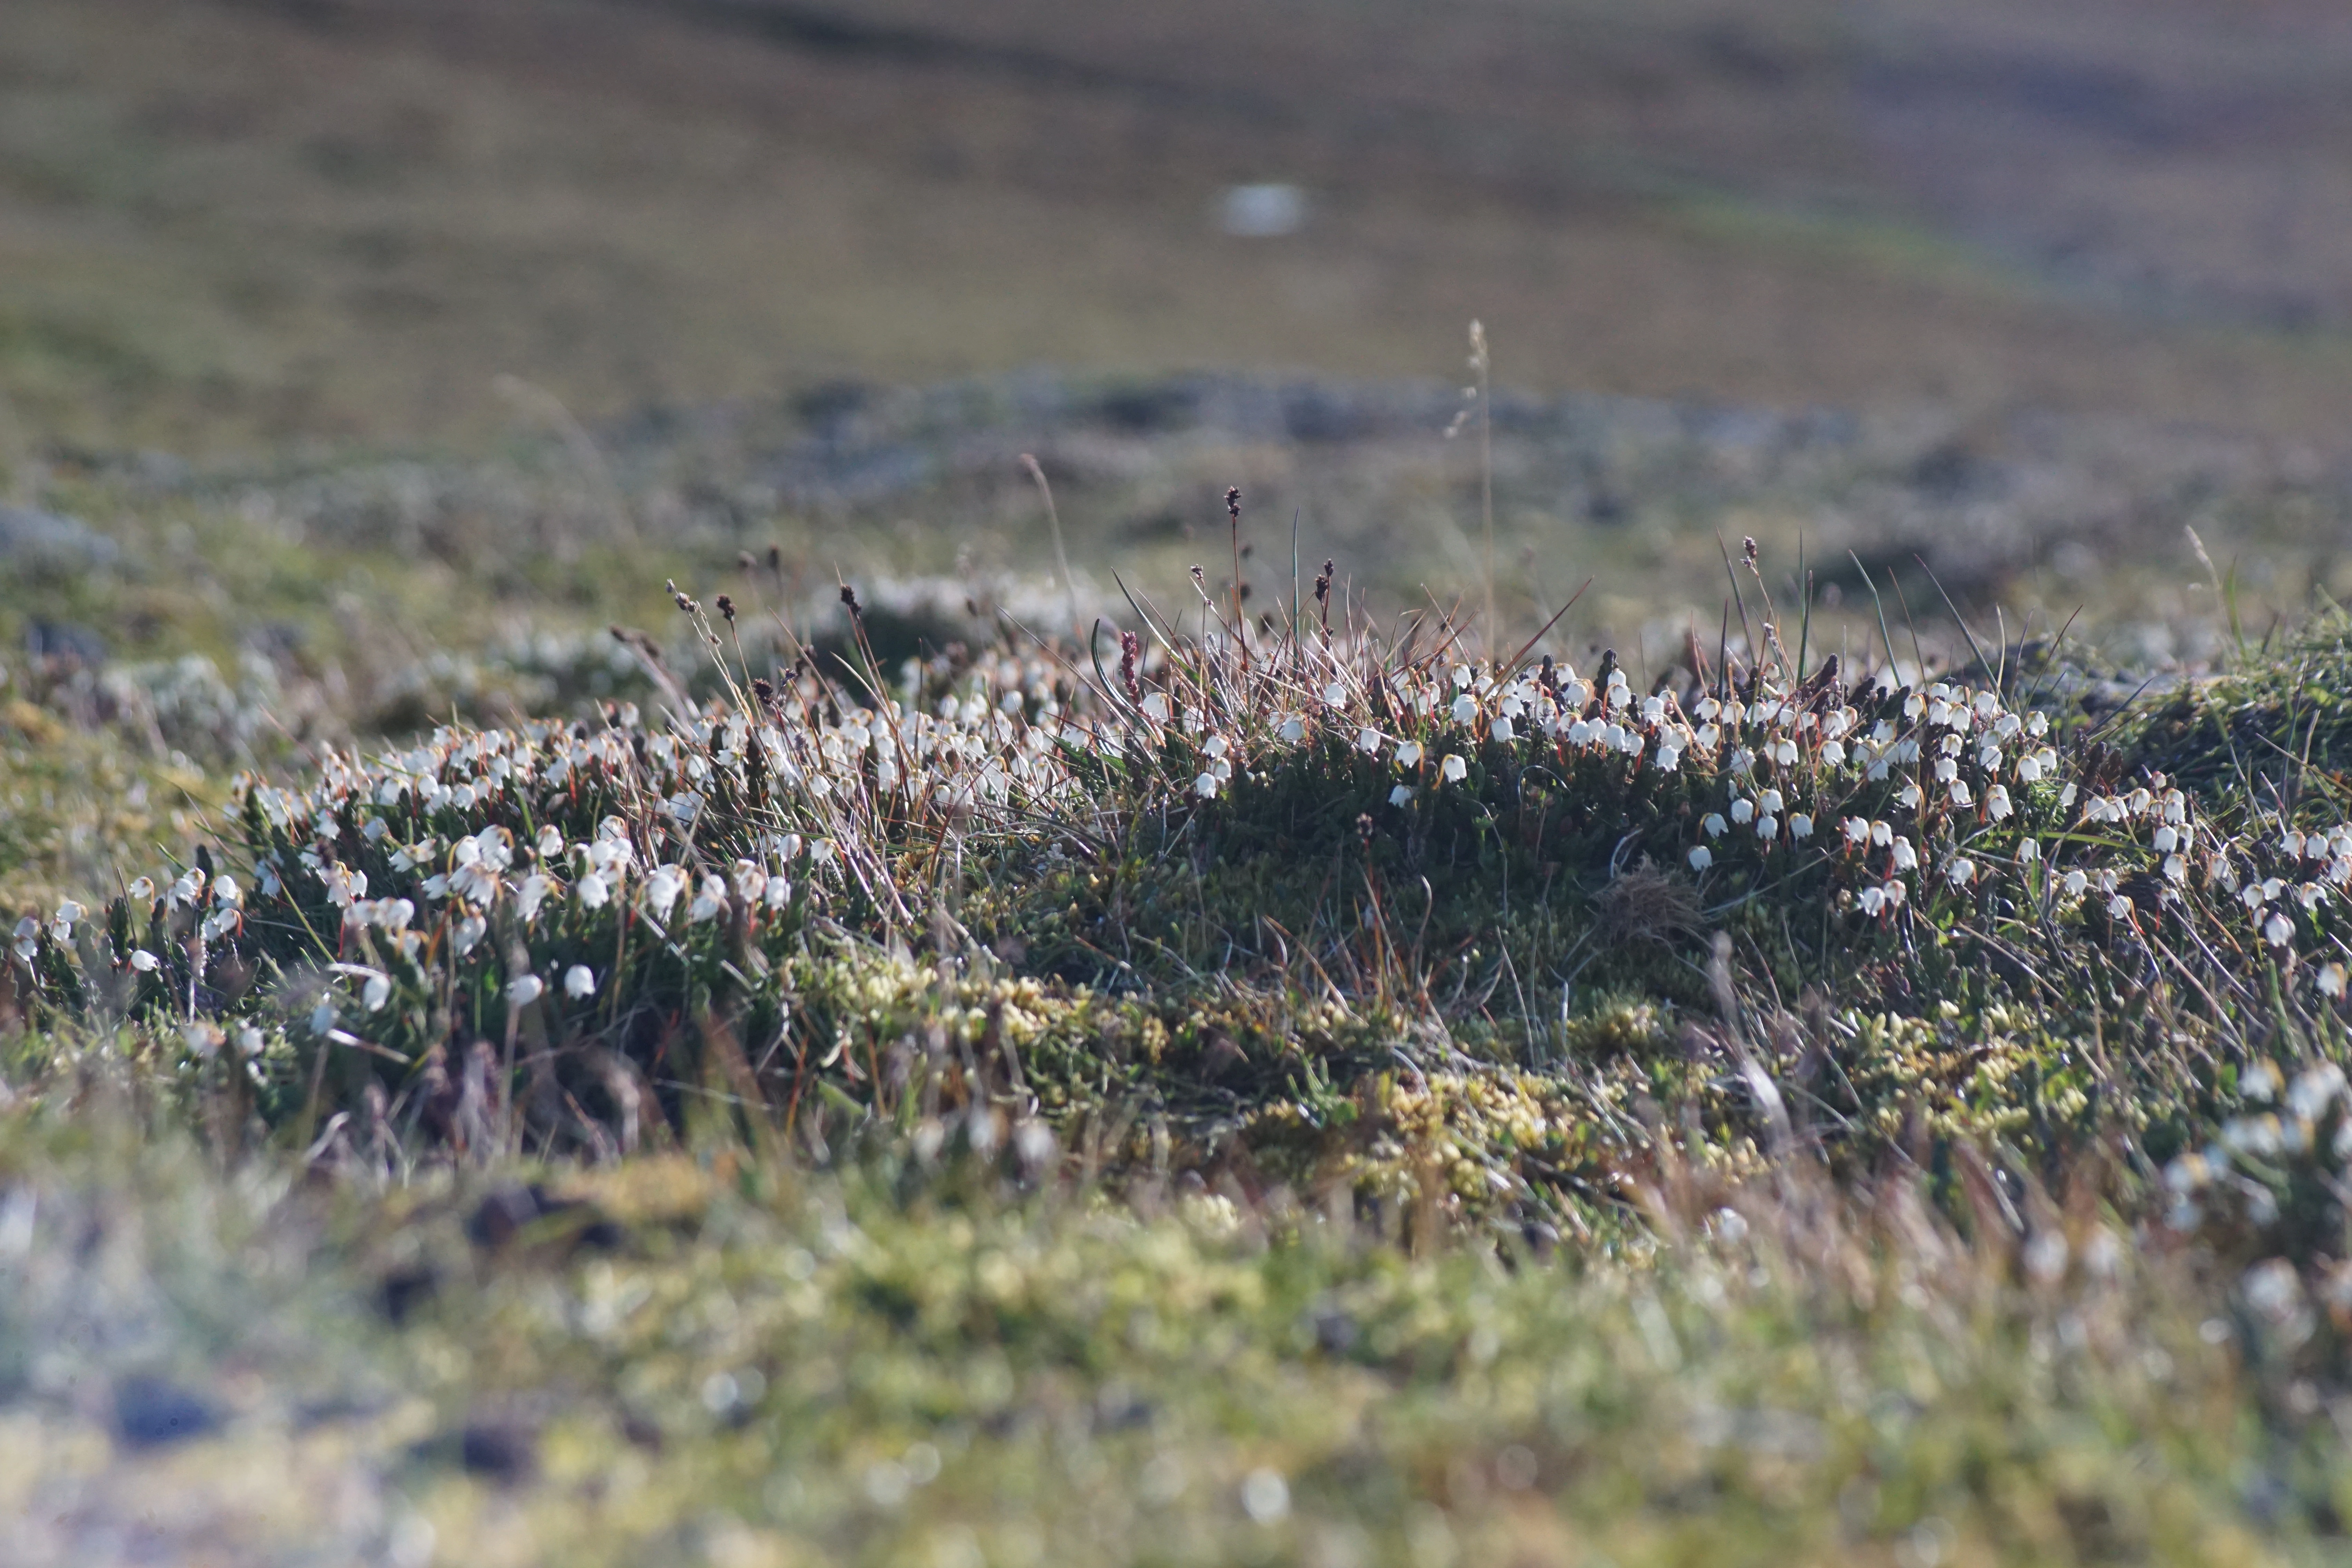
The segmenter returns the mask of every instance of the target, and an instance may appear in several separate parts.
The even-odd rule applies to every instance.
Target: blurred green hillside
[[[842,374],[914,381],[1038,363],[1139,374],[1207,365],[1378,375],[1448,374],[1466,319],[1487,321],[1512,384],[1782,405],[2095,408],[2335,445],[2352,312],[2350,37],[2332,6],[1917,5],[1483,0],[1435,9],[1389,0],[1205,0],[1151,8],[900,0],[11,0],[0,55],[0,461],[72,444],[210,451],[315,437],[473,442],[545,414],[496,390],[502,373],[550,390],[584,417],[806,386]],[[1248,181],[1296,182],[1308,200],[1302,231],[1272,240],[1231,237],[1213,220],[1221,191]]]

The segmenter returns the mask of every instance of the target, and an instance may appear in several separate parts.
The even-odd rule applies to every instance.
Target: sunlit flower
[[[1747,825],[1754,819],[1757,810],[1756,803],[1752,800],[1743,797],[1732,801],[1730,815],[1731,820],[1735,825]]]
[[[2331,998],[2340,1000],[2345,995],[2347,988],[2347,971],[2341,963],[2330,962],[2319,970],[2315,981],[2318,990]]]
[[[1916,869],[1919,863],[1916,849],[1907,837],[1895,837],[1891,847],[1893,866],[1899,870]]]
[[[2273,911],[2263,925],[2263,936],[2273,947],[2284,947],[2290,942],[2293,932],[2292,923],[2283,913]]]
[[[1410,803],[1414,793],[1411,786],[1401,784],[1392,788],[1389,796],[1389,803],[1393,806],[1402,806]]]
[[[1417,766],[1423,759],[1424,750],[1418,742],[1409,740],[1399,743],[1396,752],[1396,761],[1402,767],[1412,768]]]
[[[1977,869],[1975,863],[1968,858],[1959,858],[1950,862],[1946,868],[1946,879],[1954,888],[1965,887],[1974,880]]]
[[[1710,837],[1718,837],[1726,831],[1728,826],[1723,815],[1719,813],[1707,813],[1701,822],[1702,830]]]
[[[528,1007],[541,998],[545,989],[545,983],[537,974],[526,973],[511,979],[506,988],[506,995],[509,1005],[518,1008]]]
[[[1704,871],[1710,868],[1713,862],[1712,851],[1705,845],[1692,847],[1686,857],[1689,865],[1694,871]]]
[[[2074,869],[2067,872],[2062,879],[2061,888],[2066,897],[2078,897],[2084,893],[2088,886],[2088,879],[2084,872],[2080,869]]]
[[[1457,754],[1448,753],[1440,764],[1440,775],[1443,780],[1449,783],[1459,782],[1466,777],[1467,764],[1464,758]]]
[[[1814,831],[1814,821],[1809,814],[1799,813],[1791,816],[1789,820],[1789,828],[1792,839],[1801,840],[1810,838]]]
[[[592,910],[603,907],[610,898],[611,889],[604,876],[598,872],[592,871],[581,876],[574,887],[575,896],[583,906]]]
[[[2013,808],[2010,795],[2004,785],[1996,783],[1988,788],[1985,799],[1985,808],[1988,817],[1995,821],[2006,820],[2012,814]]]
[[[687,878],[679,868],[674,865],[665,864],[657,867],[646,882],[645,894],[657,919],[667,921],[671,909],[687,888]]]
[[[152,953],[143,949],[136,949],[130,954],[128,962],[131,969],[142,973],[155,973],[161,966],[161,961]]]
[[[371,974],[362,984],[362,1002],[366,1011],[373,1013],[379,1011],[390,998],[391,984],[388,976],[379,973]]]
[[[1194,793],[1202,799],[1213,799],[1217,795],[1221,782],[1214,773],[1205,772],[1197,776],[1194,782]]]
[[[1492,721],[1489,732],[1491,739],[1498,742],[1509,742],[1516,739],[1516,731],[1512,721],[1507,717],[1498,717]]]
[[[702,923],[717,918],[728,911],[729,906],[726,885],[723,879],[714,875],[707,875],[688,910],[688,923]]]

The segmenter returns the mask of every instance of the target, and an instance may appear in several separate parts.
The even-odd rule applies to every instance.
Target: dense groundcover
[[[122,1242],[151,1270],[300,1321],[297,1274],[371,1302],[390,1352],[294,1334],[272,1364],[333,1384],[354,1363],[452,1422],[492,1394],[520,1454],[509,1476],[469,1426],[451,1451],[490,1487],[546,1487],[560,1431],[584,1478],[629,1450],[656,1477],[636,1540],[953,1560],[1790,1560],[1852,1548],[1887,1561],[2258,1559],[2336,1531],[2347,1095],[2341,1068],[2352,833],[2326,754],[2344,666],[2341,626],[2096,721],[1985,678],[1899,684],[1776,657],[1681,670],[1641,690],[1616,666],[1471,658],[1442,626],[1394,645],[1314,627],[1143,636],[1096,652],[1030,640],[887,670],[865,652],[756,679],[685,599],[725,695],[429,738],[296,780],[242,780],[226,842],[93,910],[68,904],[17,928],[6,995],[25,1079],[198,1131],[210,1154],[148,1152],[108,1180],[169,1188],[178,1162],[287,1148],[334,1192],[403,1192],[354,1217],[331,1197],[242,1188],[201,1200],[185,1240]],[[105,1159],[35,1114],[12,1136],[30,1226],[106,1206]],[[31,1343],[98,1265],[35,1253],[12,1343]],[[275,1225],[285,1267],[229,1286],[218,1260]],[[368,1541],[392,1552],[399,1510],[378,1508]],[[533,1541],[572,1539],[537,1502]]]
[[[89,913],[69,905],[17,930],[16,1005],[58,1029],[117,1026],[197,1088],[215,1079],[257,1123],[409,1150],[608,1156],[713,1118],[816,1147],[887,1124],[935,1151],[948,1139],[1050,1138],[1107,1169],[1189,1169],[1265,1187],[1588,1225],[1622,1207],[1612,1176],[1666,1134],[1692,1157],[1737,1171],[1792,1146],[1850,1173],[1911,1159],[1945,1173],[1956,1142],[1993,1149],[2041,1180],[2086,1149],[2147,1178],[2202,1142],[2243,1099],[2249,1068],[2288,1076],[2336,1047],[2347,957],[2335,908],[2352,872],[2352,835],[2316,766],[2292,784],[2221,756],[2310,726],[2223,687],[2177,694],[2097,729],[1958,681],[1899,687],[1773,662],[1636,691],[1612,662],[1584,676],[1547,658],[1506,666],[1313,634],[1131,645],[1116,668],[1048,647],[738,683],[712,706],[435,734],[406,751],[332,759],[309,785],[241,784],[233,842]],[[2334,1097],[2305,1117],[2315,1160],[2330,1154]],[[2228,719],[2181,718],[2200,698]]]

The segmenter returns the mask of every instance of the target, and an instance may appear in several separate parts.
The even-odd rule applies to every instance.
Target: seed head
[[[715,604],[723,617],[728,623],[732,624],[736,618],[735,607],[730,596],[723,593],[716,595]]]

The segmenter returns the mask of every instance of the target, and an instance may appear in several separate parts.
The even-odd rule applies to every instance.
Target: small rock
[[[121,558],[121,549],[115,541],[77,520],[21,507],[0,505],[0,560],[13,563],[43,563],[59,566],[87,568],[111,565]]]
[[[536,1473],[536,1435],[520,1424],[499,1421],[478,1421],[467,1426],[458,1436],[458,1457],[461,1467],[467,1472],[507,1487],[529,1481]]]
[[[384,1317],[395,1326],[404,1323],[412,1313],[430,1300],[437,1292],[440,1281],[437,1272],[428,1265],[418,1264],[393,1270],[382,1279],[377,1300]]]
[[[26,650],[34,660],[55,666],[80,666],[95,668],[106,662],[107,647],[104,637],[96,630],[78,623],[36,620],[30,623],[26,633]],[[0,559],[5,559],[5,551],[0,551]]]
[[[162,1447],[209,1435],[219,1427],[222,1419],[211,1403],[197,1394],[163,1378],[141,1376],[124,1379],[115,1386],[113,1422],[116,1437],[127,1447],[140,1448]]]
[[[467,1236],[476,1246],[493,1250],[503,1248],[530,1228],[534,1239],[562,1242],[589,1250],[607,1251],[619,1247],[624,1238],[621,1227],[587,1203],[553,1196],[539,1183],[503,1185],[486,1195],[467,1221]]]

